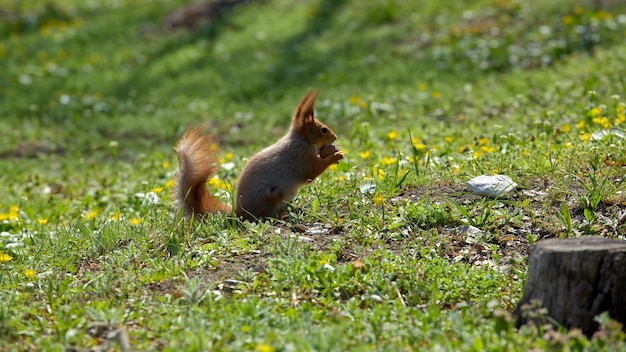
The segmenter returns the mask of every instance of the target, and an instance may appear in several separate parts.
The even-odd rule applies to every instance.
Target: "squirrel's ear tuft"
[[[305,94],[298,104],[294,112],[293,119],[293,123],[300,121],[304,123],[308,121],[312,121],[314,117],[314,113],[315,101],[319,91],[313,90]]]

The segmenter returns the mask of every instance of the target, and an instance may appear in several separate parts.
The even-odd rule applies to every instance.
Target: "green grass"
[[[263,1],[239,6],[210,25],[193,30],[163,30],[163,19],[186,1],[0,1],[0,271],[0,350],[121,350],[118,335],[128,335],[132,350],[332,351],[356,350],[617,350],[625,348],[625,335],[615,323],[601,316],[603,333],[590,339],[573,330],[539,325],[516,328],[511,313],[521,296],[527,268],[527,247],[538,240],[554,237],[597,236],[624,239],[625,103],[626,7],[595,8],[586,2],[494,1]],[[347,157],[299,192],[287,221],[237,224],[227,216],[210,217],[207,221],[185,226],[170,194],[177,159],[172,147],[186,126],[207,122],[222,141],[222,168],[208,186],[227,201],[246,158],[283,135],[296,102],[308,89],[320,89],[317,116],[339,135],[337,143]],[[510,199],[493,201],[467,193],[463,183],[473,176],[497,173],[509,175],[521,186]],[[470,236],[459,229],[467,223],[481,228],[481,235]]]

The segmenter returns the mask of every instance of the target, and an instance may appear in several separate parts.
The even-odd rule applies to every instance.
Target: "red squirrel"
[[[295,198],[299,189],[305,184],[311,182],[331,165],[339,162],[345,156],[333,143],[338,136],[327,126],[314,117],[314,106],[318,91],[310,91],[302,98],[294,111],[290,131],[274,144],[264,149],[250,158],[241,172],[236,190],[235,205],[235,213],[239,218],[252,221],[264,218],[280,218],[286,214],[287,204]],[[206,182],[217,170],[217,143],[213,136],[200,128],[189,128],[184,133],[174,148],[178,155],[179,168],[175,180],[175,199],[187,218],[206,214],[222,212],[227,213],[232,211],[230,206],[221,202],[207,191]]]

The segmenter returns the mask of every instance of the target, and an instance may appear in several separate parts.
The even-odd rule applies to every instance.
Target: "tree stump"
[[[611,318],[617,320],[626,326],[626,241],[613,240],[605,238],[589,237],[563,240],[551,239],[541,241],[531,247],[529,261],[529,270],[523,296],[513,313],[517,318],[518,327],[531,318],[526,316],[523,306],[535,301],[545,308],[549,317],[567,329],[579,328],[589,337],[598,329],[598,324],[593,318],[603,312],[608,311]]]

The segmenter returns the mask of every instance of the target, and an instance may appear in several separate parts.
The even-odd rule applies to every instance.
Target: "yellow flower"
[[[359,96],[357,95],[352,95],[349,99],[349,103],[353,105],[357,105],[360,100],[361,100]]]
[[[4,253],[0,251],[0,263],[7,262],[13,259],[14,258],[10,255],[6,253]]]
[[[232,153],[228,152],[229,153],[226,153],[224,157],[225,159],[226,160],[230,160],[234,158],[232,157],[234,157]]]
[[[48,219],[40,218],[38,218],[37,221],[38,224],[42,225],[46,225],[48,223]]]
[[[163,189],[162,187],[155,187],[151,189],[150,192],[152,192],[156,194],[162,193]]]
[[[7,213],[0,213],[0,221],[8,220],[11,221],[17,221],[19,218],[19,214],[20,210],[18,206],[14,205],[9,208],[9,212]]]
[[[210,186],[214,189],[218,189],[222,188],[223,181],[217,176],[214,176],[210,178],[208,182]]]
[[[31,279],[35,277],[36,273],[36,271],[31,269],[27,269],[25,270],[24,271],[24,276],[29,279]]]
[[[620,102],[615,108],[616,117],[615,122],[615,124],[619,125],[625,122],[626,122],[626,115],[625,111],[626,109],[626,105],[622,102]]]
[[[601,20],[606,20],[611,18],[612,17],[611,14],[603,10],[599,10],[596,14],[597,18]]]
[[[396,163],[396,158],[386,156],[382,158],[381,163],[386,166],[392,165]]]
[[[80,27],[83,23],[83,19],[78,17],[77,17],[73,19],[72,20],[70,24],[70,25],[74,27]]]
[[[47,52],[43,50],[38,50],[40,51],[37,51],[36,55],[39,61],[43,61],[46,60],[47,56]]]
[[[139,218],[132,218],[130,219],[129,220],[130,224],[134,226],[136,226],[140,224],[141,223],[141,219]]]
[[[169,180],[165,183],[165,187],[168,188],[172,188],[175,184],[174,180]]]
[[[14,205],[9,208],[9,220],[17,220],[19,217],[19,213],[20,211],[19,206]]]
[[[94,53],[89,56],[89,62],[92,64],[96,64],[101,61],[99,60],[101,59],[99,55]]]
[[[591,120],[596,124],[599,125],[605,129],[607,129],[611,127],[610,123],[607,117],[596,117]]]
[[[561,126],[560,131],[564,133],[567,133],[571,131],[571,126],[568,124],[564,124],[566,125]]]
[[[114,221],[118,221],[121,217],[121,213],[119,210],[117,211],[111,216],[110,220]]]
[[[600,115],[602,111],[601,110],[599,107],[595,107],[590,110],[590,113],[592,117],[596,117]]]
[[[167,161],[166,161],[162,163],[162,167],[165,169],[168,169],[170,167],[170,163]]]
[[[394,140],[397,138],[398,134],[396,131],[389,131],[387,135],[389,139]]]
[[[480,158],[481,155],[480,151],[474,151],[473,154],[473,158],[476,159]]]
[[[576,124],[576,128],[579,129],[583,129],[586,125],[585,120],[581,120],[577,123]]]
[[[366,108],[368,104],[358,96],[356,95],[354,95],[349,98],[349,103],[352,105],[357,105],[362,108]]]
[[[461,171],[461,167],[458,165],[453,165],[452,168],[452,172],[455,173],[459,173]]]
[[[347,178],[347,176],[345,175],[341,175],[337,178],[338,180],[338,181],[342,182],[346,180]]]
[[[583,133],[581,134],[580,135],[580,139],[584,142],[588,142],[590,141],[590,137],[591,137],[589,133]]]
[[[485,153],[491,153],[497,150],[497,148],[496,147],[484,145],[479,148]]]
[[[333,164],[329,166],[328,169],[328,170],[333,171],[337,169],[337,164]]]
[[[480,146],[484,146],[489,144],[489,138],[483,137],[478,140],[478,145]]]
[[[268,344],[260,344],[256,346],[256,351],[259,352],[274,352],[275,348]]]
[[[329,262],[325,259],[320,259],[319,261],[318,259],[318,264],[321,265],[327,264]]]
[[[418,144],[413,144],[413,146],[416,150],[421,151],[425,150],[428,147],[425,144],[421,143],[416,143]]]
[[[444,142],[448,143],[452,143],[454,139],[452,138],[454,137],[447,136],[445,137],[444,138]]]
[[[93,210],[86,213],[84,217],[88,220],[93,220],[98,214],[99,213],[95,210]]]
[[[382,195],[377,195],[373,197],[373,203],[378,206],[380,206],[383,202],[384,199]]]
[[[421,83],[418,85],[418,89],[423,92],[424,90],[425,92],[428,88],[428,87],[426,83]]]
[[[576,6],[574,9],[574,13],[577,15],[582,15],[584,13],[584,9],[580,6]]]
[[[370,157],[370,151],[364,151],[360,152],[360,154],[361,158],[366,159]]]
[[[573,17],[569,15],[567,15],[563,17],[562,21],[565,25],[569,25],[573,23]]]
[[[383,179],[385,174],[385,171],[381,169],[376,169],[375,167],[374,171],[374,175],[378,175],[377,176],[379,179]]]
[[[438,99],[442,96],[441,95],[439,91],[433,91],[431,95],[433,97],[431,98]]]

